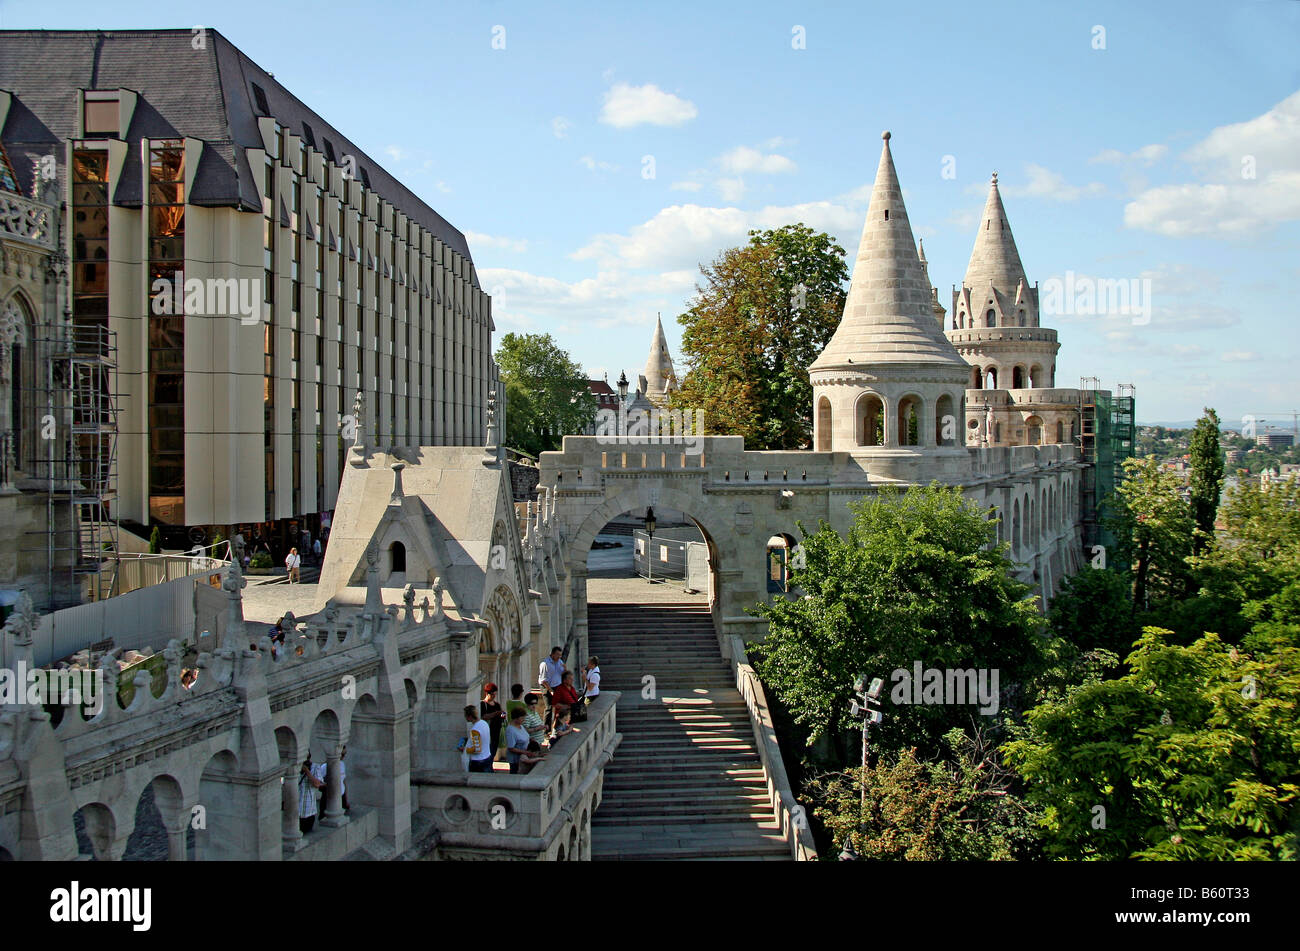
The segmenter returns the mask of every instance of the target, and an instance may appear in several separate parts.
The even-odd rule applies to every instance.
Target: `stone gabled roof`
[[[141,138],[192,137],[205,142],[190,196],[191,204],[262,211],[257,182],[243,150],[264,147],[256,119],[266,114],[337,162],[344,154],[353,156],[368,187],[468,260],[473,259],[463,234],[214,29],[206,29],[204,48],[195,50],[193,30],[0,30],[0,89],[14,95],[1,135],[23,189],[30,194],[33,157],[55,153],[61,167],[64,153],[60,143],[77,135],[77,89],[128,89],[140,96],[124,138],[131,146],[113,198],[114,204],[137,208],[141,202]]]
[[[934,315],[932,289],[921,262],[905,208],[886,132],[883,146],[842,319],[830,341],[809,369],[814,371],[836,368],[866,369],[873,364],[940,364],[965,368],[967,364],[944,335]]]

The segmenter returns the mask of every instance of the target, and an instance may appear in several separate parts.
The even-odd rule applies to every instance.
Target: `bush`
[[[250,568],[257,569],[266,569],[272,567],[272,560],[270,554],[264,551],[261,551],[254,554],[250,561]]]
[[[161,544],[162,542],[160,529],[155,525],[150,533],[149,548],[149,554],[157,554],[161,553]]]

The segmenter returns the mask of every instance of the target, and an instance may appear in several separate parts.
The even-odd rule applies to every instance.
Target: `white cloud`
[[[557,139],[562,139],[566,137],[569,129],[572,127],[571,121],[562,116],[556,116],[551,121],[551,126],[553,134]]]
[[[1132,163],[1136,163],[1148,166],[1163,158],[1168,153],[1168,147],[1163,144],[1148,144],[1131,153],[1127,153],[1116,149],[1107,149],[1090,159],[1090,163],[1115,164],[1120,165]]]
[[[493,298],[493,315],[499,327],[529,328],[542,326],[553,332],[591,333],[592,328],[607,329],[619,326],[640,326],[655,308],[670,312],[689,297],[694,288],[695,274],[692,270],[665,271],[647,275],[628,274],[625,270],[615,267],[600,269],[595,277],[569,282],[520,270],[501,268],[484,268],[479,271],[481,284]]]
[[[391,157],[395,162],[400,162],[410,154],[396,145],[389,145],[384,150],[385,154]]]
[[[1006,196],[1036,198],[1062,202],[1072,202],[1084,197],[1092,197],[1105,194],[1105,186],[1099,183],[1091,183],[1081,186],[1070,185],[1061,174],[1034,163],[1028,163],[1025,168],[1028,181],[1025,185],[1010,184],[1000,181],[999,189]]]
[[[528,244],[527,239],[518,239],[502,236],[495,236],[479,232],[469,231],[465,235],[470,244],[479,248],[494,248],[516,252],[523,252],[527,250]]]
[[[591,156],[585,155],[578,159],[578,163],[585,167],[590,171],[613,171],[618,168],[614,164],[595,159]]]
[[[845,204],[842,196],[833,201],[817,201],[785,206],[769,206],[747,212],[734,207],[713,207],[694,204],[674,205],[663,209],[652,218],[622,234],[600,234],[571,256],[578,260],[595,260],[640,269],[666,270],[695,267],[714,258],[721,249],[744,243],[750,229],[772,229],[798,222],[839,237],[851,260],[856,251],[856,240],[848,241],[843,236],[856,237],[862,225],[862,210]]]
[[[1231,237],[1251,235],[1286,221],[1300,220],[1300,92],[1296,92],[1260,116],[1246,121],[1217,127],[1182,156],[1199,169],[1203,182],[1162,185],[1144,191],[1125,207],[1125,225],[1173,237],[1200,235]]]
[[[452,188],[444,181],[440,180],[436,182],[436,188],[443,193],[452,193]]]
[[[654,84],[635,86],[620,82],[611,87],[605,95],[600,121],[618,128],[627,128],[642,124],[669,126],[680,125],[696,117],[699,112],[694,104],[671,93],[662,91]]]
[[[723,201],[730,202],[737,202],[743,197],[746,187],[743,179],[722,177],[716,180],[715,184],[718,189]]]
[[[1300,219],[1300,170],[1286,172],[1276,172],[1264,179],[1226,184],[1189,184],[1161,186],[1149,189],[1125,206],[1124,220],[1127,227],[1178,237],[1194,235],[1210,235],[1225,237],[1252,235],[1262,229],[1287,221]]]
[[[1221,353],[1221,359],[1225,362],[1245,362],[1259,360],[1259,355],[1252,351],[1234,350]]]
[[[698,182],[688,181],[673,182],[670,186],[670,190],[686,191],[691,192],[696,192],[702,189],[702,184]]]
[[[738,146],[720,157],[719,162],[725,172],[736,175],[753,172],[767,174],[786,173],[796,171],[797,165],[787,157],[777,154],[763,154],[760,150],[745,146]]]

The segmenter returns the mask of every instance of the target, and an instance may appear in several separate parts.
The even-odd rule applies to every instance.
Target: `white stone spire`
[[[963,284],[977,292],[991,286],[1008,295],[1014,295],[1020,282],[1028,283],[999,192],[997,173],[994,172],[976,240]]]
[[[843,316],[834,336],[809,369],[853,368],[862,369],[874,364],[938,364],[965,368],[965,363],[943,333],[933,314],[931,286],[918,254],[889,147],[890,132],[882,133],[884,142]]]
[[[654,402],[661,399],[677,387],[675,372],[666,341],[661,318],[657,315],[656,325],[643,375],[646,381],[645,395]]]

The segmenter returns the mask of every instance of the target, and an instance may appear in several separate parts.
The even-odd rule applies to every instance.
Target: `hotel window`
[[[108,213],[108,155],[106,151],[80,149],[73,152],[72,167],[73,256],[73,319],[78,338],[92,341],[107,329],[108,317]]]
[[[184,448],[184,293],[175,297],[164,297],[152,304],[148,320],[149,474],[149,496],[150,518],[169,524],[184,524],[185,465]],[[154,140],[149,146],[149,277],[151,290],[159,279],[173,288],[184,269],[184,146],[181,140]]]
[[[107,93],[88,91],[84,93],[83,114],[84,138],[115,137],[119,135],[119,97],[117,92]]]

